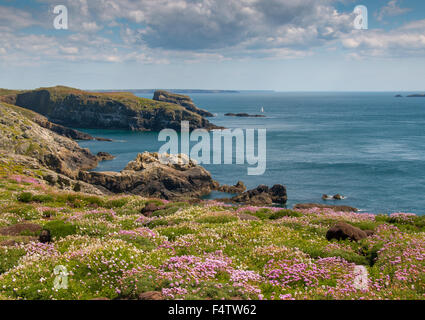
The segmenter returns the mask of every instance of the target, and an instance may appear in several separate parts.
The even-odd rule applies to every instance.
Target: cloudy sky
[[[135,0],[0,0],[0,87],[13,88],[31,88],[61,84],[86,89],[171,88],[229,89],[264,89],[287,91],[425,91],[425,1],[419,0]],[[361,4],[368,8],[369,30],[354,29],[354,7]],[[57,30],[54,26],[54,8],[58,5],[65,5],[68,10],[68,30]]]

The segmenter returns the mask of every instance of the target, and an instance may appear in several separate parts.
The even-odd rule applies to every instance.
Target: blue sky
[[[60,84],[86,89],[175,88],[301,91],[425,91],[425,0],[367,0],[363,1],[339,0],[0,0],[0,87],[26,89]],[[56,30],[53,25],[54,18],[53,7],[64,4],[68,9],[69,30]],[[361,4],[368,8],[369,30],[354,29],[354,7]]]

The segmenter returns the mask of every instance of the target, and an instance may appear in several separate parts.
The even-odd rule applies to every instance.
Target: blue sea
[[[190,94],[196,105],[218,115],[210,120],[214,124],[228,128],[267,128],[267,170],[263,176],[247,176],[247,165],[204,165],[221,184],[234,184],[241,179],[251,189],[260,184],[283,184],[288,188],[288,208],[297,203],[312,202],[355,206],[365,212],[376,213],[409,212],[425,214],[425,98],[395,98],[395,93],[300,93],[247,92],[243,93]],[[120,171],[142,151],[157,151],[163,143],[157,140],[158,133],[136,133],[121,131],[82,129],[90,134],[113,139],[113,142],[84,141],[79,143],[93,152],[106,151],[116,156],[116,160],[101,162],[96,171]],[[227,112],[258,114],[263,106],[267,118],[236,118],[223,116]],[[325,193],[332,195],[338,193],[347,196],[347,200],[323,202],[320,197]],[[139,95],[151,99],[153,95]],[[221,196],[215,193],[210,197]]]

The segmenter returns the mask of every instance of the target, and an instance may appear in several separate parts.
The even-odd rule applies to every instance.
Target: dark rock
[[[212,190],[216,190],[218,186],[217,182],[213,180],[210,173],[202,167],[196,164],[185,155],[161,155],[157,153],[152,153],[146,152],[138,155],[135,160],[130,162],[124,170],[120,172],[91,172],[81,171],[79,178],[81,180],[94,185],[101,186],[114,193],[127,193],[139,195],[151,198],[157,198],[170,200],[194,198],[209,194]]]
[[[190,111],[200,115],[204,117],[213,117],[213,114],[205,110],[198,108],[193,102],[189,96],[171,93],[163,90],[158,90],[154,92],[154,95],[153,100],[165,102],[179,105],[185,108]]]
[[[112,155],[106,152],[98,152],[96,156],[99,161],[107,161],[115,159],[115,156]]]
[[[245,113],[236,113],[238,114],[232,113],[226,113],[225,116],[232,117],[248,117],[259,118],[263,118],[266,116],[264,115],[252,115]]]
[[[39,242],[44,243],[50,243],[51,241],[51,234],[50,230],[45,229],[43,230],[42,230],[39,236]]]
[[[337,194],[333,196],[333,199],[336,200],[342,200],[345,198],[339,194]]]
[[[139,300],[165,300],[165,299],[161,292],[155,291],[149,291],[151,292],[146,292],[139,294],[138,299]]]
[[[373,236],[374,235],[374,231],[372,230],[365,230],[363,231],[367,234],[368,238],[369,236]]]
[[[340,240],[350,239],[350,240],[354,241],[358,241],[362,239],[367,238],[367,233],[360,229],[351,225],[350,225],[346,223],[340,222],[334,226],[327,231],[326,237],[329,241],[333,239]]]
[[[333,210],[337,212],[339,211],[346,212],[356,212],[359,210],[356,208],[348,206],[328,205],[319,204],[313,203],[307,203],[305,204],[298,204],[294,205],[293,209],[296,210],[305,210],[315,208],[325,209],[329,209]]]
[[[243,203],[257,205],[270,205],[274,203],[285,204],[287,201],[287,195],[286,188],[281,185],[276,185],[271,188],[265,185],[261,185],[256,188],[243,193],[232,198],[231,197],[231,201],[239,203]]]
[[[404,97],[402,95],[398,94],[394,97],[399,98]]]
[[[216,190],[218,191],[228,193],[237,194],[242,193],[246,191],[246,187],[242,181],[238,181],[234,186],[222,185]]]

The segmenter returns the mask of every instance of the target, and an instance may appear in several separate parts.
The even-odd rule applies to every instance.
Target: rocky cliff
[[[57,134],[47,129],[42,127],[29,119],[24,114],[19,112],[11,106],[4,104],[0,104],[0,150],[4,153],[12,153],[31,157],[36,159],[45,166],[69,177],[77,177],[79,170],[87,170],[95,168],[98,163],[97,157],[92,154],[88,149],[81,148],[77,143],[72,140]]]
[[[189,110],[185,107],[176,104],[140,98],[130,93],[119,92],[115,93],[94,93],[66,87],[59,86],[50,88],[42,88],[35,90],[16,93],[16,105],[32,110],[45,116],[52,122],[62,125],[72,127],[107,129],[119,129],[137,131],[159,131],[165,128],[180,130],[181,121],[189,121],[191,129],[201,128],[210,129],[218,128],[202,116]]]
[[[185,108],[190,111],[200,115],[204,117],[213,117],[213,114],[205,110],[201,109],[197,107],[189,96],[171,93],[163,90],[158,90],[154,92],[154,96],[153,99],[157,101],[159,101],[171,103],[179,105]]]
[[[208,194],[213,190],[218,187],[218,183],[213,180],[209,172],[189,159],[184,155],[171,155],[145,152],[138,155],[136,159],[128,164],[126,168],[120,172],[80,172],[80,180],[96,186],[100,186],[114,193],[128,193],[171,200],[172,199],[197,198]]]

